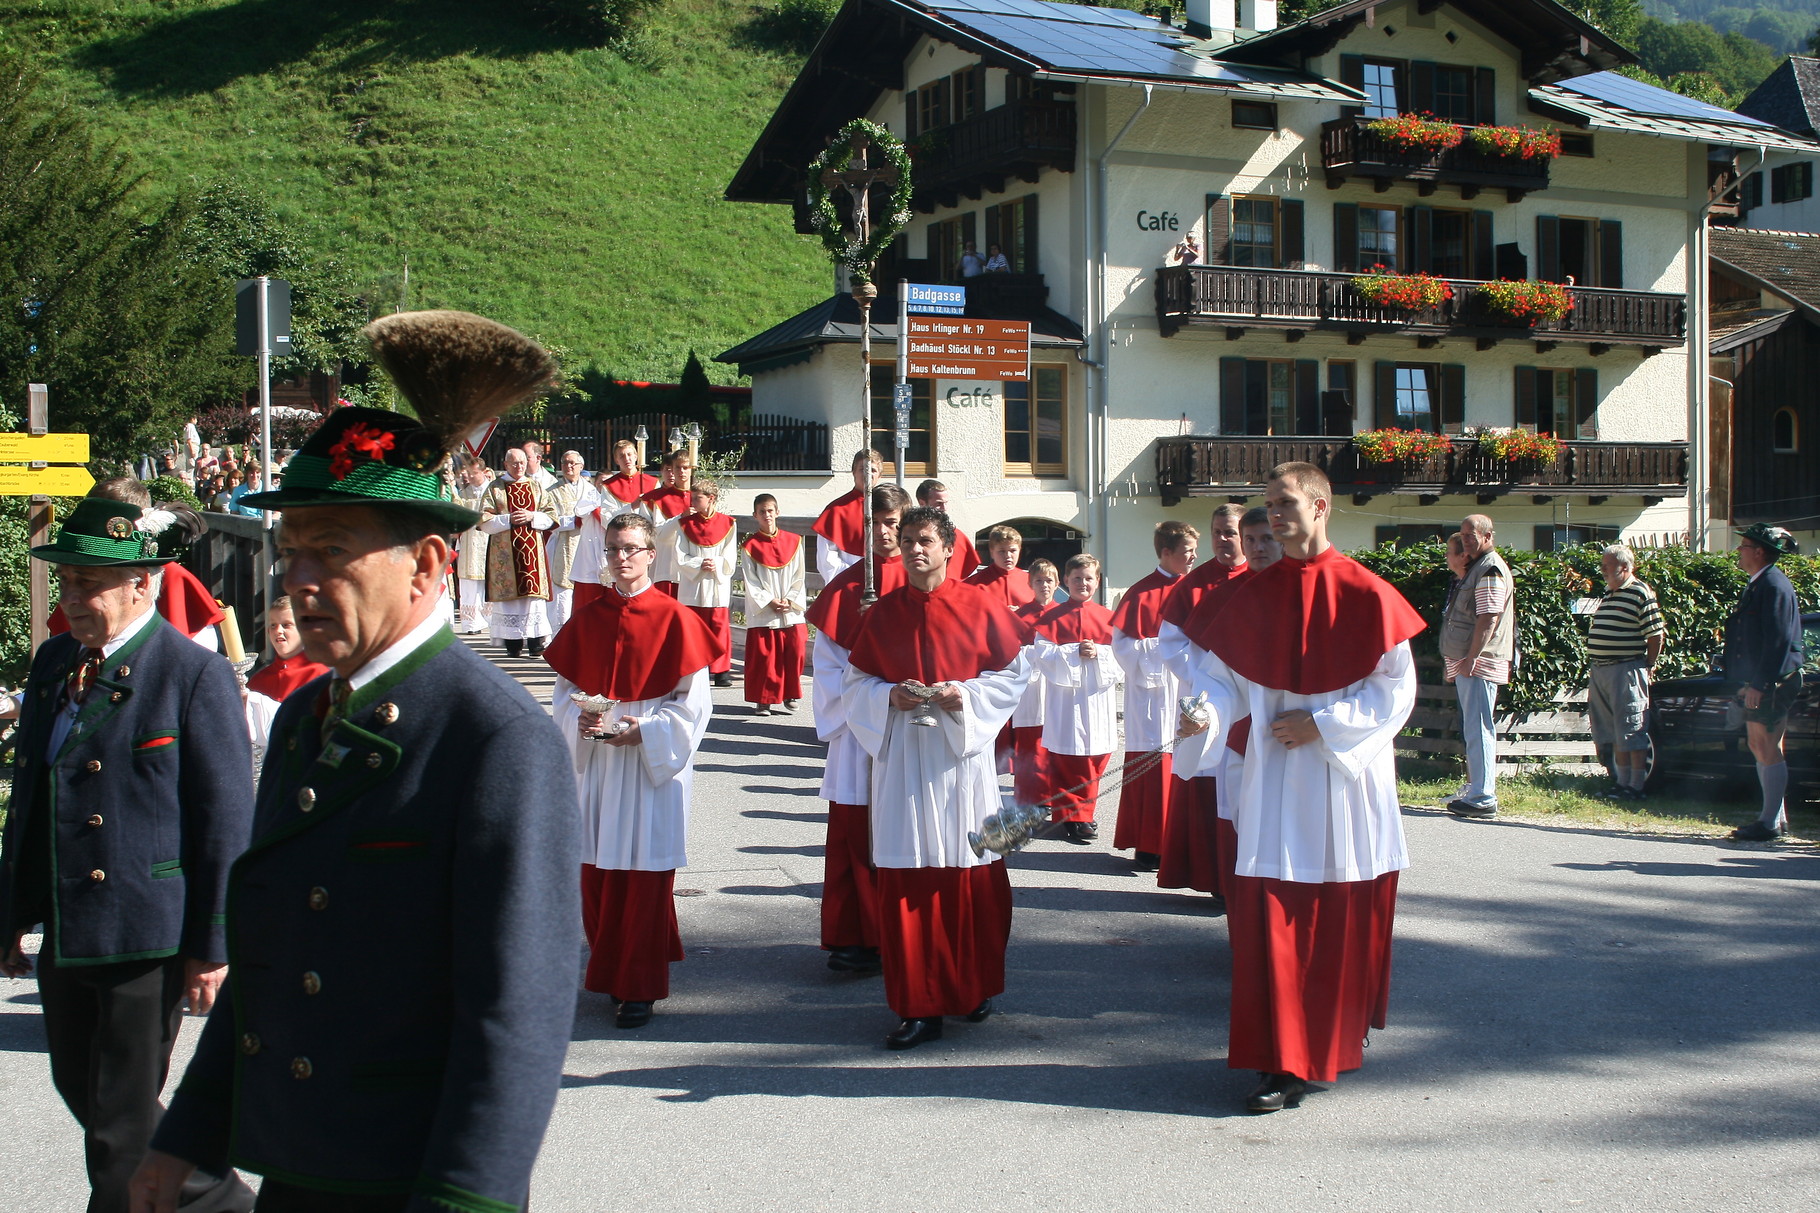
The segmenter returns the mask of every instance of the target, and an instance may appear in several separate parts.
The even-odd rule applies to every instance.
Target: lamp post
[[[646,446],[649,436],[647,428],[641,423],[636,429],[633,437],[636,444],[636,453],[637,459],[634,471],[642,471],[646,461]]]

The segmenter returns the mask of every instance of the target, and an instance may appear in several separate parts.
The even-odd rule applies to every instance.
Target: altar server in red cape
[[[1217,854],[1217,790],[1214,772],[1191,776],[1183,771],[1179,754],[1173,757],[1163,841],[1158,870],[1158,887],[1166,889],[1186,888],[1223,897]],[[1234,504],[1224,504],[1214,510],[1208,534],[1207,559],[1181,578],[1165,598],[1158,626],[1158,651],[1180,686],[1185,684],[1191,661],[1191,647],[1182,629],[1200,602],[1220,585],[1249,575],[1239,530],[1244,508]]]
[[[948,577],[958,580],[965,579],[980,567],[981,561],[969,536],[957,524],[954,548],[948,570]],[[950,515],[950,504],[956,499],[953,490],[939,480],[926,479],[917,486],[916,497],[918,505],[939,510]]]
[[[1175,583],[1193,568],[1198,548],[1198,531],[1188,524],[1173,520],[1157,524],[1152,539],[1159,566],[1127,589],[1112,614],[1112,649],[1125,677],[1125,767],[1113,846],[1117,849],[1132,849],[1137,870],[1152,871],[1158,866],[1164,833],[1172,759],[1165,748],[1173,743],[1177,715],[1178,681],[1167,667],[1157,638],[1163,604]]]
[[[871,758],[849,728],[843,685],[862,616],[863,564],[857,564],[837,575],[808,608],[807,622],[814,626],[812,700],[817,734],[829,749],[819,794],[829,802],[821,915],[821,947],[829,952],[828,967],[837,971],[875,975],[880,968],[877,876],[872,864],[870,821]],[[904,569],[898,557],[897,525],[910,500],[905,490],[887,482],[872,489],[873,542],[875,589],[881,597],[904,585]]]
[[[1042,744],[1045,697],[1045,681],[1033,674],[1012,717],[1013,746],[1012,765],[1014,796],[1017,803],[1028,806],[1039,804],[1046,794],[1048,776],[1048,755]],[[1032,562],[1026,576],[1032,595],[1030,602],[1013,612],[1030,630],[1025,649],[1033,651],[1036,638],[1047,635],[1042,619],[1052,605],[1060,583],[1059,572],[1049,560],[1038,558]]]
[[[1042,743],[1047,754],[1047,784],[1041,804],[1050,809],[1052,821],[1064,823],[1065,838],[1078,845],[1087,845],[1098,836],[1095,812],[1101,778],[1117,742],[1118,688],[1123,676],[1112,649],[1111,613],[1092,598],[1098,587],[1100,563],[1093,555],[1079,554],[1069,559],[1062,576],[1069,598],[1043,614],[1032,657],[1033,676],[1045,680]]]
[[[619,516],[605,538],[612,586],[585,607],[546,649],[545,658],[557,675],[552,696],[553,717],[571,749],[580,795],[583,852],[581,868],[583,923],[590,949],[583,985],[618,1000],[617,1026],[634,1029],[648,1023],[654,1002],[669,994],[669,963],[684,959],[673,901],[674,870],[687,864],[685,842],[695,753],[706,731],[712,707],[708,669],[720,654],[717,641],[699,615],[653,588],[648,576],[655,552],[649,520],[630,514]],[[617,701],[605,714],[585,712],[571,697],[576,692]],[[624,730],[599,741],[594,736],[619,724]]]
[[[643,496],[659,488],[659,480],[638,468],[638,451],[636,443],[626,438],[614,442],[612,454],[616,470],[601,483],[605,518],[609,520],[613,514],[638,507]]]
[[[953,544],[953,526],[943,512],[919,508],[906,512],[899,529],[907,584],[875,603],[864,619],[844,684],[849,727],[872,757],[872,846],[879,883],[881,946],[888,1003],[903,1021],[885,1041],[891,1049],[906,1049],[942,1036],[944,1015],[962,1015],[977,1023],[991,1015],[991,999],[1001,992],[1013,901],[1002,858],[989,852],[976,857],[966,838],[1001,806],[992,749],[994,738],[1017,704],[1029,676],[1023,625],[979,591],[946,575]]]
[[[761,493],[754,500],[754,519],[759,529],[742,542],[740,550],[741,578],[745,586],[745,620],[744,697],[760,715],[792,710],[801,696],[801,676],[805,652],[806,561],[802,537],[778,528],[778,504],[773,494]]]
[[[731,687],[731,581],[740,557],[734,518],[718,509],[719,487],[714,481],[699,478],[690,488],[690,511],[658,527],[657,542],[660,550],[669,552],[678,600],[701,617],[715,635],[720,652],[711,669],[713,686]]]
[[[1021,534],[1012,527],[997,524],[987,532],[988,562],[964,578],[966,582],[985,591],[1014,611],[1034,600],[1027,575],[1017,567],[1021,556]]]
[[[1234,590],[1210,628],[1191,638],[1203,645],[1187,690],[1208,695],[1208,726],[1177,749],[1179,764],[1220,762],[1218,741],[1231,723],[1249,716],[1252,728],[1241,784],[1233,801],[1237,868],[1226,894],[1233,965],[1228,1066],[1259,1071],[1262,1078],[1245,1103],[1249,1112],[1272,1112],[1301,1101],[1309,1082],[1327,1082],[1360,1065],[1367,1029],[1385,1027],[1397,879],[1407,860],[1397,792],[1393,742],[1413,707],[1417,679],[1408,641],[1425,625],[1396,589],[1332,546],[1327,537],[1332,492],[1325,474],[1309,463],[1287,463],[1272,470],[1265,501],[1285,558]]]
[[[693,462],[685,448],[669,452],[664,458],[661,467],[663,477],[661,486],[646,493],[639,499],[639,507],[657,527],[687,511],[690,504],[689,491],[693,474]],[[655,585],[662,592],[674,597],[677,590],[677,580],[673,562],[673,553],[661,541],[651,573]]]
[[[843,570],[859,561],[864,552],[865,530],[863,493],[878,481],[882,458],[877,451],[868,449],[856,453],[852,461],[853,488],[825,506],[811,528],[816,537],[815,566],[825,585],[830,584]]]
[[[304,653],[292,603],[287,595],[274,599],[267,610],[266,633],[276,658],[247,679],[247,691],[264,695],[280,703],[298,688],[331,671],[326,665],[312,660]]]

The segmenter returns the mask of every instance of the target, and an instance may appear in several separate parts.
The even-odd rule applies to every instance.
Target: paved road
[[[904,1055],[885,1052],[881,983],[829,974],[815,948],[822,820],[815,793],[820,754],[806,715],[758,720],[724,690],[698,769],[690,868],[677,877],[687,962],[675,968],[672,996],[646,1030],[617,1032],[604,998],[584,995],[562,1095],[536,1178],[538,1213],[632,1208],[992,1210],[1117,1209],[1274,1205],[1343,1210],[1814,1209],[1820,1176],[1820,948],[1816,944],[1820,854],[1686,839],[1620,836],[1513,822],[1465,823],[1416,809],[1405,813],[1416,865],[1403,880],[1390,1030],[1374,1035],[1365,1067],[1292,1111],[1257,1119],[1236,1111],[1253,1077],[1224,1067],[1225,929],[1202,898],[1160,892],[1114,853],[1048,841],[1012,859],[1017,910],[1002,1014]],[[11,1210],[78,1209],[83,1199],[78,1136],[49,1086],[32,985],[0,983],[0,1121]]]

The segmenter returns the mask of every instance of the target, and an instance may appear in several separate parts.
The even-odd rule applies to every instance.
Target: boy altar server
[[[661,463],[662,485],[646,493],[639,499],[639,508],[657,527],[687,511],[690,506],[690,490],[694,464],[685,448],[668,452]],[[660,539],[651,574],[655,587],[673,598],[677,593],[677,582],[671,547]]]
[[[1159,754],[1173,739],[1177,714],[1178,682],[1167,666],[1157,638],[1163,604],[1173,587],[1195,564],[1199,533],[1190,525],[1172,519],[1157,525],[1152,539],[1159,566],[1126,590],[1112,616],[1112,647],[1127,684],[1124,719],[1127,774],[1122,786],[1113,847],[1133,850],[1136,869],[1147,872],[1158,867],[1164,834],[1172,757],[1166,752]],[[1129,773],[1147,763],[1135,777]]]
[[[1030,603],[1034,597],[1028,578],[1018,567],[1021,554],[1021,534],[1012,527],[997,524],[987,532],[988,561],[965,577],[966,582],[984,590],[1015,610]]]
[[[864,542],[864,505],[861,495],[877,482],[882,462],[882,456],[875,450],[868,449],[856,453],[852,461],[853,488],[824,507],[811,529],[816,535],[816,567],[825,585],[829,584],[846,568],[860,561]]]
[[[1228,1066],[1260,1070],[1261,1080],[1247,1098],[1246,1110],[1265,1114],[1300,1102],[1309,1081],[1327,1082],[1360,1065],[1366,1029],[1385,1025],[1397,873],[1407,865],[1392,743],[1413,707],[1417,678],[1408,642],[1425,624],[1395,589],[1332,546],[1327,537],[1332,492],[1325,474],[1309,463],[1286,463],[1271,470],[1266,497],[1272,528],[1284,546],[1284,559],[1233,589],[1191,671],[1187,693],[1208,695],[1206,724],[1183,720],[1178,765],[1210,770],[1224,759],[1220,740],[1229,725],[1249,717],[1253,725],[1234,811],[1237,871],[1226,893],[1233,966]]]
[[[659,526],[656,543],[661,553],[666,551],[676,584],[676,598],[700,616],[715,637],[720,651],[711,668],[714,687],[731,687],[731,580],[740,555],[733,517],[718,511],[719,486],[709,479],[696,480],[689,491],[690,511]]]
[[[830,953],[827,967],[839,971],[874,974],[880,966],[877,876],[873,868],[870,831],[871,759],[848,726],[843,684],[862,618],[863,564],[854,564],[823,589],[807,612],[807,621],[814,626],[812,698],[817,734],[829,749],[820,795],[829,802],[821,915],[821,947]],[[874,576],[876,592],[882,597],[903,585],[903,566],[898,557],[897,523],[911,500],[905,490],[887,482],[872,489]]]
[[[744,664],[744,696],[760,716],[794,708],[801,695],[801,677],[805,648],[806,570],[801,536],[778,529],[778,506],[774,496],[765,492],[754,499],[754,520],[759,528],[741,544],[740,567],[746,594],[746,646]]]
[[[601,488],[607,521],[617,512],[638,509],[643,496],[659,487],[658,479],[638,469],[638,449],[636,443],[626,438],[614,442],[612,456],[616,470],[601,483]]]
[[[866,612],[844,681],[848,726],[872,758],[872,849],[879,882],[881,947],[888,1003],[903,1021],[886,1039],[887,1048],[906,1049],[941,1037],[946,1014],[981,1022],[991,1014],[991,999],[1002,991],[1012,907],[1010,887],[1001,856],[975,856],[967,840],[1000,805],[992,742],[1021,697],[1030,670],[1022,652],[1026,629],[979,591],[946,576],[954,541],[952,522],[940,511],[920,507],[904,513],[898,532],[907,583]]]
[[[1033,674],[1012,718],[1013,745],[1012,766],[1014,800],[1027,807],[1039,804],[1047,793],[1048,767],[1047,754],[1042,745],[1045,696],[1045,681]],[[1060,585],[1060,576],[1054,565],[1046,559],[1038,558],[1032,562],[1026,577],[1032,600],[1013,612],[1031,630],[1026,642],[1026,657],[1032,657],[1036,638],[1048,635],[1042,622],[1043,617],[1054,604],[1054,597]]]
[[[674,870],[687,864],[685,841],[695,753],[706,731],[712,707],[707,670],[720,651],[702,616],[654,589],[649,576],[656,549],[648,518],[626,512],[611,519],[606,532],[606,561],[612,583],[604,594],[587,604],[545,653],[557,676],[552,695],[553,717],[571,749],[580,795],[582,830],[582,916],[590,952],[583,986],[618,1000],[617,1027],[634,1029],[649,1022],[654,1002],[669,996],[669,964],[684,959],[673,901]],[[617,701],[606,713],[586,711],[571,698],[576,692]]]
[[[1078,554],[1068,560],[1062,579],[1069,598],[1041,615],[1032,661],[1036,676],[1045,680],[1042,743],[1047,755],[1047,785],[1042,803],[1050,808],[1053,821],[1064,823],[1065,838],[1078,845],[1087,845],[1099,835],[1094,818],[1100,781],[1117,741],[1118,686],[1123,677],[1112,647],[1111,612],[1091,599],[1098,587],[1100,563],[1092,554]]]

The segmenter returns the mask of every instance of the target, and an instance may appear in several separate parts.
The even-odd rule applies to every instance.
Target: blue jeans
[[[1468,772],[1468,787],[1459,799],[1478,805],[1496,805],[1496,750],[1493,718],[1499,685],[1484,678],[1462,676],[1455,677],[1454,684],[1459,704],[1461,730]]]

